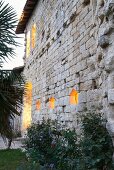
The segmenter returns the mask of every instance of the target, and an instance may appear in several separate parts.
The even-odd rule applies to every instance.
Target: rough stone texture
[[[109,89],[108,94],[108,98],[109,104],[114,104],[114,89]]]
[[[11,145],[11,149],[18,149],[18,148],[22,149],[23,145],[22,143],[22,139],[20,138],[21,139],[17,139],[13,140],[12,144]],[[3,140],[0,136],[0,150],[3,149],[7,149],[7,147],[3,141]]]
[[[50,118],[59,120],[64,126],[77,127],[78,125],[77,116],[87,111],[91,111],[104,113],[108,120],[108,126],[114,122],[114,104],[112,101],[114,97],[111,91],[114,91],[114,68],[114,25],[113,12],[114,4],[112,0],[110,0],[105,3],[98,3],[92,4],[92,0],[54,0],[49,1],[45,0],[43,1],[39,1],[26,27],[25,34],[31,30],[33,24],[36,23],[37,27],[36,46],[33,50],[31,50],[29,58],[25,58],[25,67],[24,72],[28,80],[32,82],[33,86],[32,99],[33,97],[32,106],[32,118],[33,122],[40,121],[45,117],[45,119]],[[76,89],[79,93],[79,101],[78,105],[69,105],[69,96],[72,89]],[[50,110],[48,106],[49,97],[53,97],[56,99],[55,110]],[[37,99],[41,99],[41,111],[36,111],[36,103]],[[109,132],[114,131],[112,128],[109,128]]]

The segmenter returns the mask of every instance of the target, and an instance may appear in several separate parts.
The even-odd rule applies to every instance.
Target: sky
[[[18,36],[20,37],[20,36],[23,38],[19,38],[18,41],[20,44],[21,42],[21,47],[16,47],[15,53],[16,51],[16,56],[13,57],[15,58],[9,58],[11,59],[6,61],[8,62],[4,62],[3,67],[3,69],[13,69],[14,67],[18,67],[23,65],[24,48],[24,34],[22,34]],[[18,18],[19,19],[21,15],[23,8],[26,2],[26,0],[4,0],[6,4],[7,3],[8,3],[16,10]]]

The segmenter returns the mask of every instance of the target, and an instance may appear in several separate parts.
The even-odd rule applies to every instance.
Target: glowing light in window
[[[31,114],[32,100],[32,84],[33,83],[29,82],[25,84],[25,90],[24,101],[24,105],[22,117],[22,131],[26,130],[31,124]]]
[[[73,89],[70,94],[70,104],[71,104],[75,105],[78,104],[79,93],[74,89]]]
[[[32,83],[29,82],[25,84],[25,102],[29,104],[30,103],[31,105],[32,99]]]
[[[36,38],[36,25],[35,23],[32,27],[32,48],[35,48]]]
[[[26,49],[26,56],[29,57],[30,53],[30,30],[27,34],[27,38]]]
[[[36,109],[39,110],[40,110],[41,106],[41,103],[39,99],[36,103]]]
[[[54,109],[55,107],[55,98],[53,97],[52,96],[49,100],[49,107],[50,109]]]

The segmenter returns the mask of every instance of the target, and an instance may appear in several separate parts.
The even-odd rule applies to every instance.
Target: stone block
[[[112,51],[108,53],[105,58],[105,67],[106,71],[113,71],[114,69],[114,55]]]
[[[87,101],[87,92],[80,92],[79,95],[79,104],[82,103],[86,103]]]
[[[69,96],[65,96],[64,99],[64,105],[69,105]]]
[[[102,95],[102,90],[98,89],[100,90],[96,89],[94,90],[88,90],[87,95],[87,100],[88,102],[95,101],[99,101],[101,99]]]
[[[106,127],[109,133],[113,138],[114,136],[114,121],[109,120],[106,125]]]
[[[108,36],[100,36],[98,40],[98,45],[102,48],[107,48],[105,47],[109,46],[109,40]]]
[[[76,108],[76,112],[85,112],[87,109],[86,104],[84,103],[79,104],[81,103],[79,103]]]
[[[114,89],[109,89],[108,92],[108,100],[109,104],[114,104]]]
[[[110,74],[108,78],[108,89],[113,89],[114,87],[114,73],[112,74]]]
[[[95,45],[95,41],[93,37],[91,37],[86,43],[86,49],[90,48],[92,45]]]

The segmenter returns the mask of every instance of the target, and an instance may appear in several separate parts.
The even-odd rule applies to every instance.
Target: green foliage
[[[84,169],[97,170],[113,170],[114,168],[112,160],[113,151],[113,147],[112,140],[106,128],[106,120],[102,118],[103,117],[99,114],[88,114],[84,116],[83,115],[82,120],[83,137],[82,139],[81,146],[84,163]]]
[[[0,66],[2,65],[3,61],[7,59],[10,55],[11,57],[15,54],[14,49],[14,47],[18,45],[18,43],[17,43],[15,38],[16,38],[15,30],[17,21],[16,16],[17,18],[16,13],[12,7],[8,4],[4,4],[3,0],[0,0]]]
[[[17,166],[19,166],[19,164],[23,162],[26,163],[27,159],[26,161],[26,157],[25,153],[24,153],[19,149],[11,149],[9,150],[0,150],[0,170],[16,170]]]
[[[59,141],[58,147],[57,148],[57,152],[58,156],[57,158],[58,162],[57,167],[58,170],[76,170],[79,164],[79,161],[81,154],[80,148],[77,140],[77,136],[75,130],[71,130],[67,129],[68,130],[62,130],[61,135],[62,133],[62,136],[60,140]]]
[[[41,170],[41,165],[40,167],[39,163],[31,162],[32,161],[29,161],[22,163],[15,169],[18,170]]]
[[[22,76],[20,74],[13,70],[7,71],[9,70],[0,70],[0,135],[2,135],[3,139],[6,141],[5,139],[8,138],[10,142],[9,143],[9,148],[11,143],[13,135],[13,130],[11,124],[11,120],[14,119],[15,115],[20,115],[19,110],[21,109],[18,109],[22,106],[23,84],[24,84]],[[14,49],[18,44],[16,41],[17,35],[16,37],[15,30],[17,21],[16,17],[16,13],[12,7],[8,4],[5,4],[3,0],[0,0],[0,67],[2,67],[3,62],[8,58],[13,56],[15,54]]]
[[[73,168],[75,168],[75,163],[79,155],[79,151],[77,145],[77,136],[74,130],[72,131],[68,129],[69,130],[58,130],[56,123],[51,122],[48,120],[47,122],[43,121],[40,125],[40,123],[32,125],[31,128],[28,129],[28,131],[27,135],[28,139],[26,142],[26,147],[27,153],[32,160],[37,162],[38,160],[40,164],[46,168],[54,169],[55,168],[61,170],[69,170]]]
[[[114,168],[112,159],[113,151],[113,147],[111,138],[109,135],[105,126],[106,125],[106,121],[98,114],[88,114],[84,116],[82,116],[82,136],[77,136],[75,130],[72,130],[68,129],[64,130],[62,129],[60,130],[56,127],[58,127],[57,123],[53,123],[50,121],[40,123],[32,125],[28,130],[27,136],[26,147],[28,157],[33,161],[38,162],[47,170],[86,170],[84,169],[91,170],[113,170]]]
[[[15,115],[20,115],[20,110],[22,106],[22,98],[24,90],[24,83],[23,78],[20,74],[13,70],[10,71],[6,70],[1,70],[0,73],[0,135],[4,138],[2,139],[8,138],[11,142],[14,133],[13,132],[13,128],[11,122],[14,119]]]

